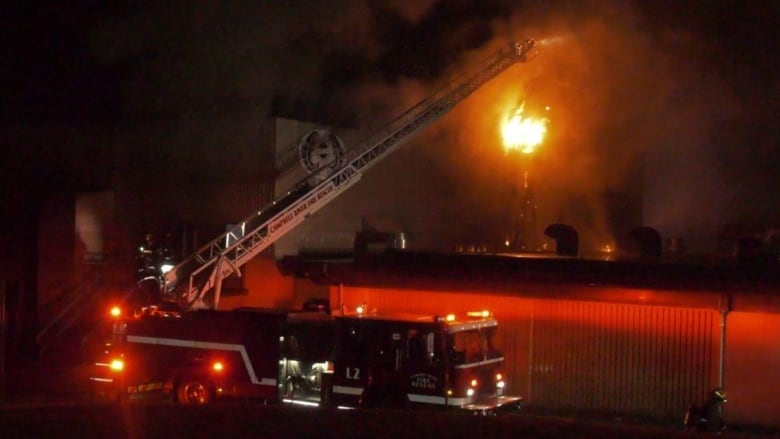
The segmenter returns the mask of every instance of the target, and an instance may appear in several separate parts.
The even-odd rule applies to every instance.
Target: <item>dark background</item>
[[[111,187],[112,152],[99,142],[89,142],[77,136],[88,127],[121,133],[126,127],[150,121],[177,123],[178,119],[260,108],[265,114],[315,107],[317,116],[334,123],[364,125],[397,113],[442,78],[468,65],[474,54],[488,53],[501,40],[536,37],[546,52],[530,70],[525,98],[554,102],[563,109],[557,114],[556,155],[540,156],[539,167],[562,179],[551,191],[568,194],[572,189],[591,185],[596,193],[641,194],[642,218],[670,234],[682,234],[702,223],[777,225],[780,163],[779,77],[777,67],[779,5],[773,1],[417,1],[401,2],[361,1],[217,2],[205,1],[130,2],[10,0],[0,5],[0,143],[0,227],[4,249],[3,277],[29,279],[36,266],[34,243],[43,202],[53,197]],[[433,170],[457,192],[459,175],[473,159],[471,146],[463,146],[464,154],[450,156]],[[458,142],[457,135],[434,130],[426,140],[443,145]],[[153,160],[155,145],[128,145],[130,153]],[[585,194],[573,194],[555,202],[574,206],[590,204]]]

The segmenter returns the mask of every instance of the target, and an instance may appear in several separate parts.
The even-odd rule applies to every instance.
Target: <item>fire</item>
[[[505,152],[512,150],[518,150],[525,154],[529,154],[533,153],[536,147],[543,141],[546,131],[547,119],[538,119],[523,117],[524,105],[521,105],[515,112],[513,116],[503,123],[502,130]]]

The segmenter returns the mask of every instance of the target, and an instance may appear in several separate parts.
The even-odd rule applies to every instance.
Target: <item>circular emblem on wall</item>
[[[344,159],[345,149],[342,142],[337,136],[326,129],[315,129],[302,137],[299,144],[299,158],[304,169],[311,174],[317,174],[319,178],[324,178],[331,174],[341,166]]]

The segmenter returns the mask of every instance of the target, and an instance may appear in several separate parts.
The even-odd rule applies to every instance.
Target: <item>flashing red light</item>
[[[109,313],[112,318],[118,318],[121,316],[122,312],[121,308],[118,306],[114,306],[110,309]]]
[[[217,361],[212,364],[212,370],[215,372],[221,372],[224,370],[224,366],[222,362],[218,361]]]
[[[113,359],[110,364],[110,368],[115,371],[120,372],[124,369],[124,361],[120,359]]]

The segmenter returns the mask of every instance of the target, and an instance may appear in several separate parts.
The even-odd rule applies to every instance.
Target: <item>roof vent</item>
[[[565,224],[556,223],[551,225],[546,228],[544,234],[552,239],[556,240],[556,254],[563,256],[576,256],[578,253],[578,233],[573,227]]]
[[[640,260],[647,261],[658,261],[661,259],[662,245],[661,237],[658,231],[653,228],[645,226],[641,226],[634,229],[629,233],[629,237],[635,240],[639,247]]]

